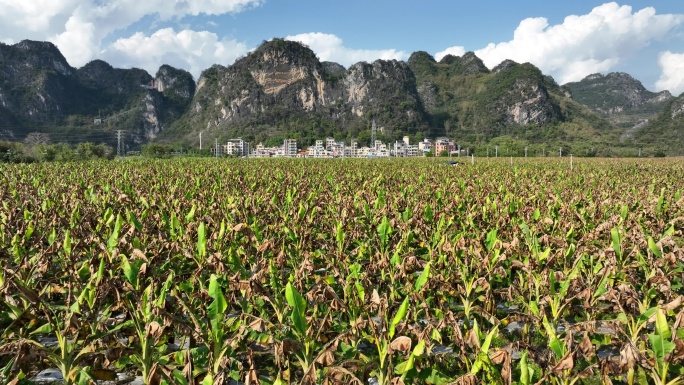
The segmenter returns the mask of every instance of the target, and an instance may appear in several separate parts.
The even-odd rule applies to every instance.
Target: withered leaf
[[[501,372],[502,379],[504,380],[504,384],[509,385],[511,382],[512,373],[511,366],[511,356],[508,350],[504,349],[498,349],[490,354],[490,359],[492,363],[496,365],[503,364]]]
[[[251,329],[251,330],[259,332],[264,332],[265,329],[264,324],[265,324],[263,320],[261,319],[257,319],[253,321],[247,326]]]
[[[475,330],[471,329],[467,334],[465,340],[466,343],[470,348],[475,349],[479,349],[480,347],[480,343],[479,338]]]
[[[186,354],[185,361],[186,359],[186,364],[183,369],[183,375],[190,383],[192,380],[192,374],[193,370],[192,359],[190,352],[190,348],[186,350]]]
[[[317,359],[315,361],[323,366],[328,366],[334,363],[334,352],[330,350],[326,350],[326,351],[319,355]]]
[[[590,358],[595,354],[595,349],[587,333],[586,332],[582,340],[579,345],[579,350],[582,352],[583,356],[589,359]]]
[[[411,348],[412,344],[412,339],[406,336],[400,336],[396,338],[390,343],[390,348],[395,351],[401,351],[405,353],[409,352]]]
[[[469,373],[465,375],[460,377],[450,384],[451,385],[476,385],[477,383],[477,377],[471,373]]]
[[[315,362],[311,364],[311,365],[308,369],[303,378],[301,383],[305,385],[316,385],[317,383],[317,378],[316,373]]]
[[[282,343],[282,348],[283,354],[289,354],[297,352],[301,350],[302,346],[298,341],[290,339],[284,339]]]
[[[371,298],[371,302],[376,305],[380,305],[381,304],[381,300],[378,293],[376,289],[373,289],[372,295]]]
[[[147,257],[144,253],[144,252],[139,249],[135,248],[131,254],[133,257],[144,260],[145,262],[149,262],[148,258]]]
[[[682,302],[682,296],[679,296],[667,304],[661,306],[662,311],[672,311],[676,309],[681,306]]]
[[[489,357],[493,364],[498,365],[504,362],[509,354],[505,349],[497,349],[490,354]]]
[[[627,370],[634,367],[635,364],[638,360],[638,354],[631,343],[625,343],[620,352],[620,366],[623,370]]]
[[[676,337],[675,337],[674,341],[675,345],[675,349],[670,358],[673,363],[676,362],[681,362],[684,358],[684,341]]]
[[[560,374],[561,373],[565,370],[571,370],[574,366],[574,361],[572,352],[569,352],[553,367],[552,372],[556,374]]]
[[[163,331],[163,329],[160,324],[156,321],[153,321],[147,325],[146,330],[146,334],[153,337],[154,339],[158,339],[162,335]]]

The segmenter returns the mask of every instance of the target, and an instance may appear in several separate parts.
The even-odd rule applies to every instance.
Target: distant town
[[[379,140],[375,140],[372,147],[360,146],[357,140],[353,139],[348,143],[337,141],[333,138],[329,137],[324,140],[316,140],[315,145],[303,149],[299,148],[295,139],[285,139],[282,146],[266,147],[260,142],[252,151],[250,144],[241,138],[227,140],[225,144],[217,146],[211,149],[212,155],[224,156],[247,157],[331,158],[338,158],[345,157],[354,158],[409,157],[423,157],[430,153],[438,155],[445,153],[450,154],[458,154],[463,151],[456,145],[454,141],[447,138],[426,139],[416,144],[411,144],[408,136],[404,136],[402,141],[396,141],[392,144],[384,143]],[[469,155],[467,150],[462,154]]]

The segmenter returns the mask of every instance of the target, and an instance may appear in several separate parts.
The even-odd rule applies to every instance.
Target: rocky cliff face
[[[171,98],[176,98],[188,101],[191,100],[195,93],[195,88],[196,86],[191,74],[184,70],[174,68],[168,65],[162,65],[155,76],[155,86],[158,91]]]
[[[674,100],[669,109],[669,114],[672,120],[673,119],[680,119],[684,118],[684,96],[681,96]]]
[[[565,85],[571,92],[575,100],[592,108],[601,113],[609,115],[618,114],[628,111],[642,110],[654,106],[664,107],[666,102],[672,99],[672,95],[667,91],[656,93],[648,91],[640,82],[626,73],[617,72],[605,75],[599,74],[593,74],[578,82],[569,83]]]
[[[490,85],[503,85],[503,90],[493,104],[495,110],[503,113],[503,120],[505,124],[532,125],[540,126],[552,120],[558,120],[562,118],[558,109],[550,99],[548,90],[549,86],[554,87],[553,83],[548,85],[540,70],[528,63],[520,65],[512,61],[508,61],[497,67],[493,78],[488,81]],[[505,85],[513,79],[511,86]]]
[[[521,65],[509,60],[505,61],[490,71],[474,53],[469,52],[460,57],[447,55],[438,63],[426,52],[416,52],[408,59],[408,64],[416,76],[417,86],[421,101],[428,113],[433,127],[444,127],[444,134],[463,138],[475,135],[497,136],[510,126],[539,126],[563,119],[560,110],[550,97],[548,87],[559,88],[556,84],[548,79],[535,67],[529,64]]]
[[[667,90],[657,93],[649,91],[637,80],[625,73],[594,74],[590,75],[578,82],[569,83],[563,86],[572,94],[574,100],[589,107],[603,116],[616,125],[626,129],[621,136],[622,141],[631,138],[633,133],[647,125],[650,120],[655,119],[673,97]]]
[[[553,106],[550,105],[547,91],[541,84],[531,84],[523,80],[518,80],[514,85],[511,93],[515,98],[520,100],[504,106],[504,121],[509,124],[528,125],[532,124],[537,125],[543,124],[549,117],[553,115]]]
[[[273,132],[277,129],[319,131],[324,127],[337,129],[338,133],[353,130],[354,134],[369,127],[373,118],[381,125],[397,132],[415,131],[425,126],[424,113],[419,102],[413,75],[406,63],[395,61],[377,61],[373,63],[358,63],[347,69],[335,63],[321,63],[310,49],[296,42],[275,39],[265,43],[253,52],[228,67],[217,65],[203,72],[198,82],[196,94],[189,112],[177,126],[184,127],[193,127],[220,132],[245,134],[245,127],[262,127],[252,134],[261,138],[265,132]]]
[[[170,119],[177,119],[183,112],[183,102],[187,106],[194,93],[194,83],[189,73],[166,66],[160,68],[158,76],[161,90],[157,91],[154,78],[141,69],[116,69],[103,61],[97,59],[78,69],[72,68],[53,44],[26,40],[14,45],[0,44],[0,125],[6,127],[0,137],[18,139],[30,132],[41,131],[52,133],[56,140],[80,142],[86,140],[115,141],[114,130],[125,129],[130,140],[140,143],[154,138]]]
[[[280,141],[287,136],[294,136],[304,143],[327,136],[335,136],[339,139],[364,138],[363,145],[369,141],[371,121],[376,120],[382,140],[391,141],[407,134],[434,136],[447,135],[462,141],[481,142],[500,136],[518,137],[529,141],[564,140],[571,136],[564,126],[587,137],[598,137],[611,129],[625,137],[640,133],[658,119],[666,119],[657,114],[673,101],[668,92],[652,93],[626,74],[593,75],[582,81],[561,87],[531,64],[520,64],[507,60],[489,70],[472,51],[460,57],[448,55],[438,62],[427,52],[414,52],[407,62],[378,60],[372,63],[358,63],[346,68],[333,62],[321,62],[309,48],[299,43],[274,38],[229,66],[215,65],[204,71],[196,85],[189,73],[164,65],[152,76],[141,69],[117,69],[98,59],[78,69],[71,68],[53,44],[25,41],[15,45],[0,45],[0,138],[20,139],[31,130],[42,127],[57,132],[69,130],[69,137],[79,141],[115,137],[114,130],[126,129],[129,142],[143,143],[154,139],[198,141],[198,130],[221,139],[239,136],[251,141]],[[684,115],[682,104],[672,103],[668,111],[671,120]],[[617,129],[596,113],[600,113],[622,128]]]
[[[77,82],[74,69],[69,66],[66,60],[52,43],[36,42],[26,40],[12,46],[0,44],[0,103],[6,110],[6,115],[13,115],[15,121],[28,120],[39,123],[46,123],[54,120],[76,104],[69,95]]]

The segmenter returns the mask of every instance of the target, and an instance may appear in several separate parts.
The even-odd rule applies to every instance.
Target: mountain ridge
[[[439,61],[425,51],[414,52],[407,61],[383,60],[356,63],[346,68],[336,63],[320,61],[313,51],[303,44],[282,39],[272,39],[230,65],[217,64],[203,71],[197,82],[185,71],[163,64],[154,76],[141,69],[118,69],[101,60],[95,60],[78,69],[71,67],[54,44],[26,40],[14,45],[0,44],[0,139],[20,140],[27,133],[40,130],[52,132],[55,141],[64,138],[88,140],[108,137],[111,144],[116,129],[127,130],[127,142],[134,146],[156,140],[197,145],[199,131],[221,140],[240,136],[250,141],[277,143],[288,137],[296,137],[303,145],[330,135],[341,140],[356,138],[365,143],[370,141],[370,125],[375,120],[380,128],[378,138],[384,141],[393,141],[407,134],[415,141],[425,137],[448,136],[473,146],[481,146],[499,138],[514,142],[561,144],[594,148],[602,143],[622,142],[626,147],[639,141],[666,148],[668,133],[651,127],[665,122],[658,117],[677,99],[667,92],[656,93],[646,90],[639,81],[624,73],[592,74],[581,81],[560,85],[533,65],[506,60],[489,70],[472,51],[460,56],[447,55]]]

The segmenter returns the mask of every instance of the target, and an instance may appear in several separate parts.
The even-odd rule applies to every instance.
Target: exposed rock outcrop
[[[268,126],[289,125],[293,124],[335,126],[342,131],[350,129],[365,129],[374,118],[379,124],[401,130],[417,129],[425,125],[424,113],[417,94],[413,74],[405,62],[379,60],[372,63],[358,62],[347,69],[335,63],[321,63],[310,49],[298,43],[279,39],[275,39],[265,43],[250,54],[227,67],[217,65],[203,72],[200,78],[191,110],[185,118],[188,124],[209,129],[228,130],[234,127],[261,125]]]
[[[603,116],[616,126],[626,129],[620,136],[621,141],[631,139],[634,135],[647,128],[652,121],[656,119],[673,97],[668,91],[664,91],[656,93],[647,90],[643,84],[628,74],[620,72],[606,74],[592,74],[577,82],[569,83],[563,86],[571,92],[574,100],[587,106]]]
[[[126,129],[129,140],[140,143],[155,138],[165,124],[180,117],[194,95],[195,84],[189,73],[166,66],[160,68],[158,75],[161,91],[157,91],[154,79],[143,69],[117,69],[102,60],[95,60],[78,69],[72,68],[56,47],[51,43],[26,40],[14,45],[0,44],[0,109],[0,125],[11,128],[9,135],[21,137],[29,132],[43,130],[56,131],[77,129],[82,139],[71,133],[67,139],[77,142],[94,137],[101,141],[116,142],[114,131],[118,129]]]

